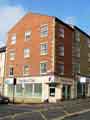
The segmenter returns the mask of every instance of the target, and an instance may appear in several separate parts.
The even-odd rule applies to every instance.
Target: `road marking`
[[[44,120],[48,120],[47,119],[43,113],[41,112],[39,112],[41,116]]]
[[[82,114],[90,111],[90,109],[86,109],[78,112],[70,113],[69,113],[66,115],[64,115],[60,117],[53,119],[51,120],[63,120],[68,117],[70,117],[76,115]]]

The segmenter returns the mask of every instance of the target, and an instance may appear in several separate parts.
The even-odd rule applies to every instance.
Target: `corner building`
[[[75,89],[75,84],[73,75],[72,56],[72,44],[74,40],[74,29],[57,18],[56,17],[38,14],[33,13],[29,13],[23,17],[8,33],[7,37],[8,37],[7,41],[6,58],[6,64],[5,69],[6,69],[4,90],[5,94],[5,95],[10,97],[10,99],[13,99],[13,79],[15,76],[16,80],[15,91],[14,98],[16,102],[32,103],[38,103],[46,101],[52,102],[56,102],[63,99],[68,99],[75,98],[76,93]]]

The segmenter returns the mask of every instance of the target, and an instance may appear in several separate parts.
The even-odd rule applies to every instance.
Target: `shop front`
[[[77,82],[77,96],[78,98],[83,97],[87,97],[88,95],[88,88],[89,82],[87,78],[88,77],[83,76],[85,77],[82,76],[77,77],[79,78]]]
[[[13,78],[9,78],[5,80],[5,84],[4,88],[5,86],[4,90],[5,88],[4,92],[5,96],[8,96],[12,101],[14,96],[14,100],[15,102],[26,103],[39,103],[44,102],[47,98],[48,100],[48,87],[46,83],[45,85],[44,81],[47,79],[44,77],[36,77],[38,78],[32,77],[34,78],[17,78],[17,82],[15,86],[13,84]]]

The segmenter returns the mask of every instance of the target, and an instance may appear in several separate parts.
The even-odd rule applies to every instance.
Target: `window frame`
[[[12,45],[16,44],[17,37],[16,34],[13,34],[11,37],[11,43]]]
[[[48,61],[41,61],[40,64],[40,74],[46,74],[48,69]],[[43,64],[46,63],[46,72],[42,72],[41,69],[41,64]]]
[[[30,48],[24,48],[24,58],[29,58],[30,57]],[[28,52],[26,52],[27,50],[29,50]],[[25,50],[26,50],[26,51]],[[27,54],[28,54],[28,55]]]
[[[42,43],[40,43],[40,55],[47,55],[48,53],[48,43],[46,42]],[[46,45],[46,48],[42,47],[45,45]]]
[[[40,27],[40,36],[41,38],[49,36],[48,35],[48,24],[42,24]]]

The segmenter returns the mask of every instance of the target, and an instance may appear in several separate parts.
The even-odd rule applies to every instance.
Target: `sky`
[[[90,34],[90,0],[0,0],[0,46],[5,44],[6,43],[7,33],[10,29],[11,28],[23,17],[26,13],[31,12],[45,14],[57,17],[65,22],[76,25],[89,34]]]

